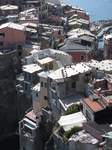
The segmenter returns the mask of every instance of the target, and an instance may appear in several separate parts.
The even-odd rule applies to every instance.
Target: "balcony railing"
[[[23,73],[22,73],[18,75],[16,75],[16,80],[21,81],[25,80],[24,79]]]
[[[23,128],[21,131],[21,134],[28,138],[30,138],[30,140],[33,140],[33,138],[31,134],[25,131],[24,130]]]
[[[17,85],[16,86],[16,90],[21,93],[24,93],[24,91],[23,87],[19,84]]]

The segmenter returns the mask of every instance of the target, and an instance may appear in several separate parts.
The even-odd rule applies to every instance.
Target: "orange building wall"
[[[86,52],[66,52],[71,55],[73,59],[73,62],[84,62],[89,61],[93,58],[91,56],[90,59],[88,55],[86,55]],[[81,60],[81,56],[83,55],[84,56],[84,60]]]

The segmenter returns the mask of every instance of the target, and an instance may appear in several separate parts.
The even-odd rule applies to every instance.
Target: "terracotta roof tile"
[[[98,102],[94,101],[92,101],[88,98],[86,98],[85,100],[84,98],[84,102],[92,109],[92,111],[96,112],[104,109]]]
[[[36,122],[36,118],[35,120],[36,116],[36,115],[33,111],[33,110],[29,112],[28,112],[25,116],[31,120],[35,122]]]
[[[61,23],[62,21],[63,20],[59,17],[55,15],[52,15],[48,17],[50,18]]]

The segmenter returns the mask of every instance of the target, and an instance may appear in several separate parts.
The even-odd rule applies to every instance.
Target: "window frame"
[[[4,42],[2,41],[0,41],[0,46],[4,46]]]
[[[85,60],[84,59],[84,55],[81,55],[80,58],[81,61]],[[83,60],[82,58],[83,56]]]
[[[44,100],[48,100],[47,96],[44,96]]]
[[[72,82],[72,88],[76,88],[76,82]]]

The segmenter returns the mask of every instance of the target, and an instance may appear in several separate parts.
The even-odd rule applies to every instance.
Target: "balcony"
[[[24,91],[23,87],[19,84],[17,85],[16,86],[16,90],[21,93],[24,93]]]
[[[21,74],[17,75],[16,76],[16,80],[20,81],[24,81],[24,77],[22,72]]]
[[[51,84],[51,90],[54,92],[56,92],[56,85],[53,81]]]
[[[34,140],[32,139],[35,138],[36,134],[36,131],[37,127],[35,123],[30,120],[26,118],[23,119],[23,120],[19,122],[19,135],[22,135],[28,138],[30,138],[30,140]]]

